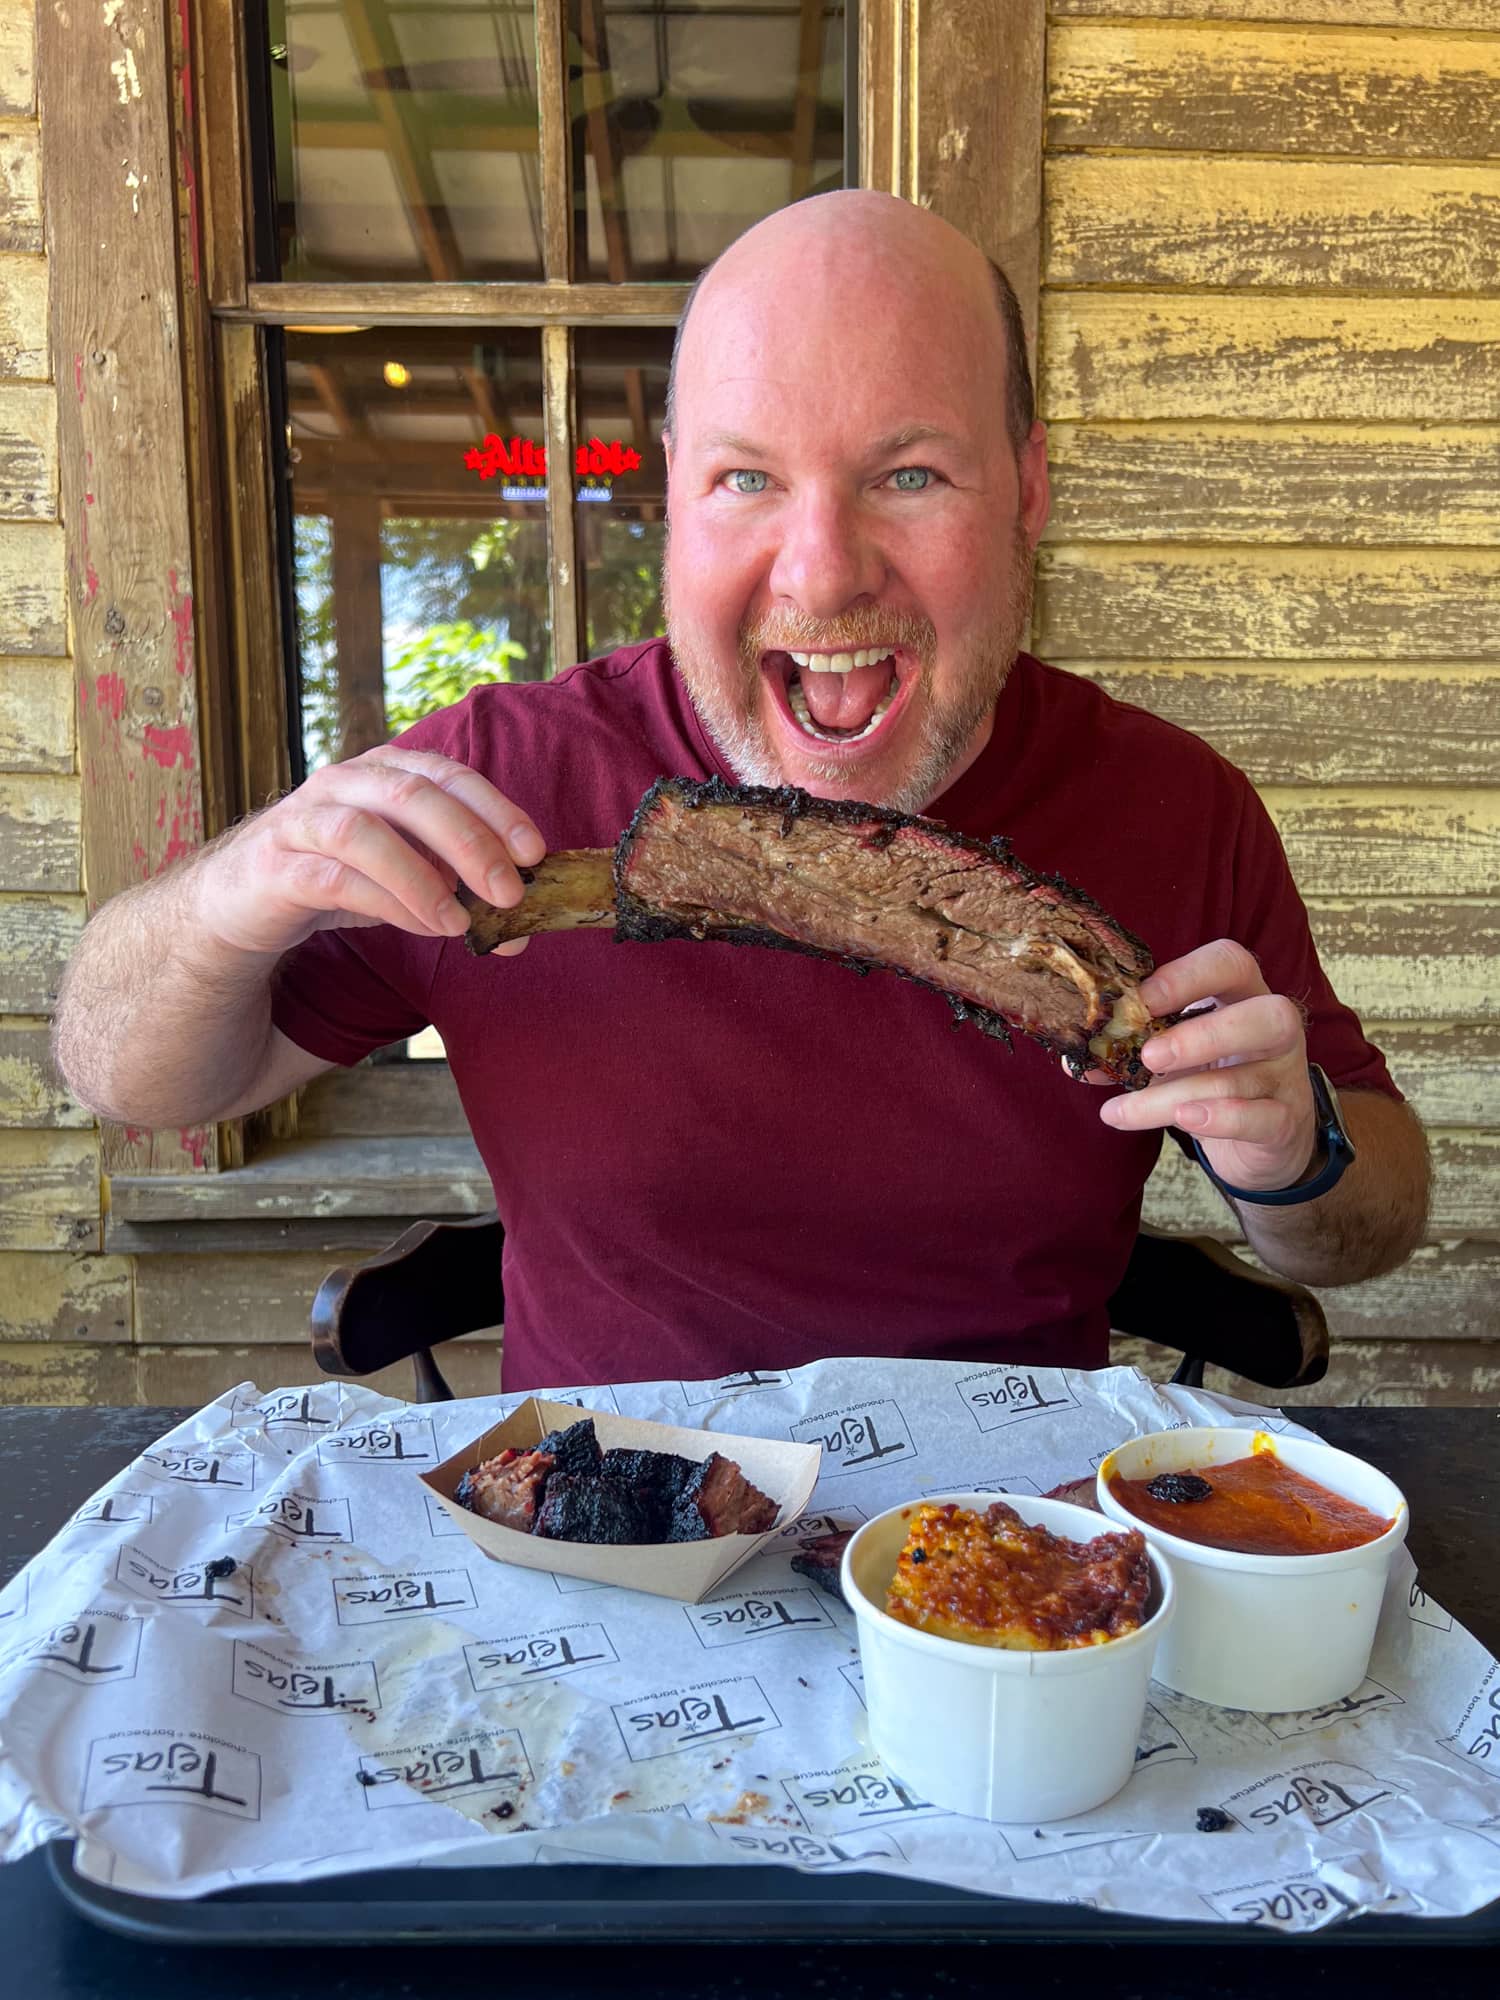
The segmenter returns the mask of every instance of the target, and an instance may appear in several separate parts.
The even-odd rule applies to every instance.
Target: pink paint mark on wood
[[[78,689],[80,708],[81,712],[87,713],[90,700],[90,690],[86,682],[80,682]]]
[[[167,726],[147,723],[143,732],[143,756],[154,760],[164,769],[170,769],[180,757],[185,769],[191,769],[193,761],[191,726],[186,724]]]
[[[172,601],[170,615],[176,630],[175,664],[180,677],[190,675],[194,669],[192,602],[191,593],[179,592],[175,567],[168,572]]]
[[[95,496],[92,492],[86,491],[84,496],[87,505],[91,505],[95,504]]]
[[[87,564],[85,583],[85,603],[91,603],[97,595],[100,586],[99,577],[90,559]]]
[[[137,1145],[147,1138],[148,1134],[147,1128],[141,1128],[130,1125],[126,1125],[123,1129],[126,1142],[131,1145]]]
[[[95,696],[100,714],[117,723],[121,720],[128,701],[128,690],[123,679],[115,674],[107,672],[97,676],[95,683]]]
[[[84,362],[81,354],[75,354],[74,361],[75,386],[79,403],[82,404],[85,399],[84,378],[83,372]]]
[[[206,1164],[205,1158],[208,1140],[208,1132],[202,1128],[180,1128],[179,1137],[183,1148],[188,1154],[196,1169],[203,1170]]]
[[[164,793],[159,802],[155,823],[157,830],[163,830],[165,826],[165,819],[167,803]]]
[[[174,817],[172,830],[162,857],[158,872],[166,868],[176,861],[191,855],[197,851],[197,842],[183,838],[180,832],[180,821]]]

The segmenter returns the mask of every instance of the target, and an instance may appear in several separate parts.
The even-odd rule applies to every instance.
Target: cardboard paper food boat
[[[805,1508],[818,1478],[822,1447],[678,1427],[532,1398],[506,1419],[420,1477],[473,1543],[496,1561],[630,1588],[694,1603],[768,1543]],[[594,1545],[543,1538],[498,1525],[464,1508],[452,1497],[464,1473],[507,1447],[530,1450],[547,1434],[592,1416],[601,1448],[659,1449],[702,1462],[716,1451],[736,1462],[747,1479],[778,1504],[777,1520],[765,1533],[728,1535],[692,1543],[648,1545]]]

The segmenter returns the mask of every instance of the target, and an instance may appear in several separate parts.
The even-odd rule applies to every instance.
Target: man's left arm
[[[1156,1077],[1150,1088],[1113,1098],[1100,1108],[1103,1121],[1125,1131],[1175,1127],[1197,1140],[1218,1179],[1249,1192],[1279,1191],[1313,1179],[1323,1163],[1302,1012],[1291,998],[1270,993],[1251,952],[1231,940],[1219,940],[1155,970],[1142,986],[1142,998],[1157,1016],[1212,1002],[1213,1006],[1147,1041],[1141,1059]],[[1375,1090],[1343,1090],[1338,1103],[1357,1157],[1333,1187],[1304,1203],[1278,1206],[1230,1201],[1250,1246],[1270,1268],[1298,1282],[1326,1287],[1357,1282],[1397,1268],[1424,1239],[1430,1184],[1430,1161],[1422,1128],[1408,1106]]]

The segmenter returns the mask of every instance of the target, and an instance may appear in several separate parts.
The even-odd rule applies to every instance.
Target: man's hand
[[[1147,1130],[1174,1125],[1198,1140],[1214,1172],[1231,1185],[1256,1192],[1287,1188],[1304,1177],[1316,1150],[1316,1113],[1309,1073],[1302,1011],[1292,999],[1269,992],[1253,955],[1233,940],[1219,940],[1155,970],[1142,985],[1142,998],[1155,1015],[1179,1012],[1210,1001],[1212,1006],[1145,1042],[1141,1060],[1157,1077],[1149,1088],[1116,1096],[1100,1108],[1103,1120],[1121,1130]],[[1090,1080],[1110,1081],[1100,1072],[1090,1072]]]
[[[468,917],[453,892],[459,880],[492,904],[513,907],[525,894],[517,866],[534,866],[546,854],[543,838],[526,814],[479,773],[445,756],[394,746],[380,746],[349,761],[319,769],[294,791],[246,822],[200,860],[192,875],[193,914],[205,937],[236,953],[279,955],[320,929],[389,924],[421,938],[457,937],[467,928]],[[513,954],[527,943],[524,938],[499,949]]]

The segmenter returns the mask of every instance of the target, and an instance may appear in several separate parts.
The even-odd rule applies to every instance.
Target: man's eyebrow
[[[943,444],[962,452],[969,450],[968,442],[955,434],[933,425],[919,423],[908,425],[872,441],[867,454],[872,458],[882,458],[906,449],[914,444],[933,442]],[[715,430],[705,433],[699,442],[704,451],[726,450],[740,454],[753,461],[771,454],[771,448],[737,433]]]

